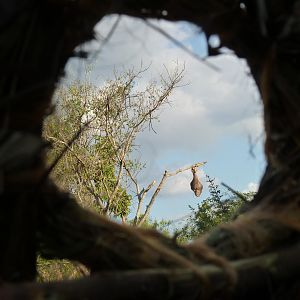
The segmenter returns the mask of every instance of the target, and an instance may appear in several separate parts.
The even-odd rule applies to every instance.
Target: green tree
[[[148,218],[140,227],[142,228],[149,229],[153,229],[158,231],[162,233],[166,236],[171,237],[172,235],[170,228],[171,224],[172,226],[172,221],[163,219],[160,220]]]
[[[67,146],[67,151],[58,162],[52,173],[52,178],[63,188],[71,191],[83,206],[95,209],[100,213],[122,218],[124,222],[130,211],[133,197],[128,191],[133,179],[136,186],[137,174],[144,165],[139,161],[133,160],[131,155],[136,149],[134,142],[138,134],[147,128],[152,126],[152,122],[158,118],[158,112],[169,100],[170,93],[178,84],[182,78],[183,70],[176,69],[172,74],[167,72],[166,77],[162,76],[159,83],[152,81],[143,89],[138,89],[138,80],[147,69],[142,69],[138,71],[129,70],[121,74],[115,74],[114,80],[108,80],[103,87],[99,88],[88,82],[76,82],[66,87],[61,87],[56,94],[56,101],[58,105],[58,110],[47,118],[44,125],[44,137],[53,145],[47,156],[50,166]],[[70,145],[69,143],[75,135],[79,135]]]
[[[138,172],[143,168],[143,164],[139,161],[131,159],[131,154],[135,149],[134,142],[138,134],[144,130],[147,126],[151,127],[152,121],[157,119],[160,108],[168,102],[169,95],[181,79],[183,70],[175,69],[173,74],[168,73],[166,78],[162,77],[159,84],[153,81],[141,91],[136,88],[139,77],[145,70],[138,71],[130,70],[120,75],[116,74],[114,80],[107,81],[104,87],[99,88],[88,82],[74,82],[70,85],[59,88],[55,96],[58,108],[55,113],[48,116],[44,123],[44,137],[53,145],[48,153],[48,163],[50,167],[64,151],[64,154],[58,161],[51,173],[52,179],[62,188],[72,192],[80,204],[102,214],[106,214],[121,218],[125,221],[133,201],[134,194],[129,193],[128,188],[132,182],[137,191],[139,204],[145,197],[147,192],[154,185],[155,180],[147,188],[140,191],[137,179]],[[80,264],[75,264],[67,260],[48,260],[38,257],[38,265],[39,281],[49,281],[70,278],[76,278],[88,274],[88,270]],[[167,222],[148,221],[144,226],[164,230],[167,226]],[[149,213],[150,207],[145,211]]]
[[[207,176],[207,180],[210,196],[206,199],[199,203],[196,208],[190,207],[191,211],[191,215],[180,233],[180,240],[184,241],[188,240],[192,240],[197,238],[204,233],[205,233],[216,227],[217,225],[225,223],[233,219],[237,215],[239,210],[245,201],[251,201],[255,193],[250,192],[246,193],[242,193],[244,199],[233,194],[228,194],[226,191],[222,192],[218,184],[216,184],[215,179]]]

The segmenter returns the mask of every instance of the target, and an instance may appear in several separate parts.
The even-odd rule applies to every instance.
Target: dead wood
[[[285,285],[291,288],[290,296],[294,297],[299,296],[300,289],[295,289],[295,285],[299,283],[297,278],[300,274],[299,244],[284,250],[248,259],[235,261],[232,266],[237,270],[238,280],[233,289],[228,289],[228,279],[220,268],[206,265],[202,266],[202,270],[209,280],[207,284],[200,283],[198,278],[192,271],[185,269],[147,269],[143,270],[103,272],[90,277],[77,280],[41,284],[33,283],[28,283],[16,285],[4,285],[0,290],[0,296],[1,300],[38,299],[47,299],[51,298],[68,300],[95,299],[103,298],[114,299],[199,299],[207,299],[207,288],[212,287],[209,299],[224,299],[228,297],[232,299],[252,299],[258,295],[262,299],[283,299],[279,285]],[[244,291],[247,286],[247,292]]]

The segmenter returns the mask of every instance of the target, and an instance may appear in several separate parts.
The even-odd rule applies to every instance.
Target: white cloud
[[[168,39],[146,26],[142,20],[123,16],[118,27],[109,41],[102,47],[103,38],[107,35],[117,16],[113,16],[104,18],[96,28],[97,35],[102,37],[102,41],[91,43],[86,47],[97,51],[97,60],[92,61],[93,81],[100,85],[107,79],[112,77],[114,68],[118,70],[134,66],[138,67],[142,62],[144,66],[151,65],[150,69],[141,80],[139,86],[144,86],[150,78],[157,77],[162,72],[165,66],[171,70],[176,64],[185,65],[185,76],[184,81],[187,85],[177,89],[170,98],[171,106],[163,110],[160,115],[160,122],[153,123],[157,134],[145,130],[139,137],[137,142],[141,144],[140,153],[135,154],[148,162],[145,172],[140,177],[142,184],[147,185],[153,179],[159,180],[165,169],[172,170],[180,167],[184,164],[193,164],[194,156],[204,160],[203,151],[209,152],[221,137],[232,135],[236,137],[252,135],[255,139],[263,130],[261,106],[258,100],[258,94],[252,79],[248,76],[249,70],[244,60],[239,59],[233,55],[227,54],[209,58],[208,61],[218,67],[219,71],[211,69],[171,43]],[[200,31],[195,27],[183,22],[174,23],[165,21],[152,21],[178,40],[184,42],[191,40]],[[168,196],[181,194],[189,192],[189,184],[191,177],[188,171],[169,179],[167,185],[161,194]],[[71,76],[76,77],[82,70],[83,65],[72,60],[67,69]],[[177,161],[169,160],[176,155]],[[250,187],[254,188],[255,183]],[[192,47],[191,42],[188,47]]]
[[[259,186],[258,184],[253,182],[249,182],[247,186],[243,191],[243,193],[250,192],[257,192]]]
[[[174,176],[168,178],[166,183],[163,189],[162,190],[161,196],[166,196],[168,197],[181,196],[188,193],[193,193],[190,188],[190,183],[192,180],[192,174],[190,170],[188,170],[184,172]],[[202,184],[206,187],[205,174],[203,170],[199,170],[197,173]]]

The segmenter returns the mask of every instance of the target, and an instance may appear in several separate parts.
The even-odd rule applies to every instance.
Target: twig
[[[171,220],[170,221],[171,224],[179,222],[184,220],[192,216],[194,214],[190,213],[188,214],[187,214],[178,218]]]
[[[46,139],[54,140],[56,142],[62,144],[69,149],[66,150],[72,151],[71,152],[80,163],[85,167],[86,167],[84,162],[83,161],[75,152],[71,147],[71,145],[70,145],[64,141],[59,139],[52,136],[45,135]]]
[[[138,195],[138,205],[136,215],[134,219],[134,224],[137,225],[138,225],[139,220],[140,216],[140,213],[143,202],[144,199],[149,190],[155,185],[156,181],[154,179],[147,187],[147,188],[142,190]]]
[[[37,299],[39,295],[46,295],[49,299],[62,297],[66,300],[78,300],[85,299],[96,300],[100,298],[107,298],[114,300],[142,299],[146,300],[155,299],[161,300],[166,299],[186,299],[193,300],[200,299],[204,292],[209,292],[213,299],[223,299],[227,295],[226,299],[238,299],[251,300],[258,296],[262,299],[274,299],[274,295],[278,289],[278,283],[285,284],[295,287],[294,292],[298,291],[295,280],[300,276],[299,245],[293,245],[287,249],[270,253],[261,256],[245,259],[237,260],[231,263],[238,275],[236,285],[229,291],[227,275],[222,269],[212,265],[201,265],[201,269],[212,285],[206,285],[202,283],[192,270],[181,268],[164,269],[160,268],[124,271],[101,272],[90,277],[74,280],[46,283],[5,284],[0,289],[0,298],[10,300]]]
[[[142,20],[150,27],[164,36],[172,42],[177,46],[187,53],[191,56],[215,71],[220,71],[220,69],[218,67],[211,63],[205,60],[197,54],[192,51],[182,43],[170,35],[165,31],[164,30],[145,19]]]
[[[54,141],[62,144],[66,146],[68,149],[82,165],[85,173],[89,178],[86,165],[83,161],[76,153],[68,143],[64,142],[64,141],[54,137],[46,135],[46,139],[54,140]],[[100,207],[103,211],[103,205],[101,202],[100,198],[97,194],[95,190],[94,186],[90,187],[87,181],[88,180],[83,180],[82,183],[87,189],[95,199],[95,201]],[[81,178],[81,176],[77,169],[73,171],[77,174],[78,178]],[[80,195],[78,194],[77,195],[80,199]]]
[[[105,210],[106,214],[108,212],[117,193],[118,189],[120,185],[122,173],[126,162],[125,158],[129,151],[133,140],[135,136],[144,122],[146,122],[148,117],[151,121],[152,115],[151,117],[152,113],[158,109],[168,97],[173,88],[175,88],[177,83],[180,81],[183,71],[177,73],[173,79],[154,104],[154,105],[147,110],[137,122],[137,123],[133,125],[129,132],[123,147],[122,146],[122,151],[120,155],[118,155],[117,150],[117,146],[113,137],[109,124],[109,111],[110,113],[109,100],[110,100],[107,96],[106,103],[106,116],[105,114],[106,122],[105,129],[108,138],[115,149],[116,155],[119,161],[119,168],[116,183],[113,191],[109,197]],[[116,202],[117,205],[118,198]]]
[[[90,120],[82,126],[80,128],[74,135],[68,143],[67,141],[67,143],[60,153],[53,162],[46,170],[40,181],[41,182],[37,185],[40,187],[46,181],[48,177],[55,167],[60,160],[67,151],[68,150],[69,150],[73,143],[78,139],[81,134],[92,121],[93,120]]]
[[[156,181],[154,180],[148,185],[146,189],[144,187],[141,191],[136,178],[135,179],[131,172],[125,164],[124,167],[130,178],[134,184],[136,188],[136,194],[138,198],[138,205],[135,217],[134,218],[134,224],[137,225],[140,217],[140,213],[143,202],[144,199],[149,190],[155,185]]]
[[[125,162],[124,167],[124,168],[129,176],[131,180],[134,184],[136,189],[136,194],[139,195],[140,193],[140,189],[136,179],[132,174],[131,172],[128,168]]]
[[[179,173],[183,172],[192,168],[197,168],[206,164],[207,163],[205,160],[204,162],[200,162],[192,165],[188,167],[182,168],[179,169],[173,172],[167,172],[167,177],[169,177],[177,175]]]
[[[223,182],[221,182],[221,186],[222,185],[225,187],[231,192],[237,196],[242,200],[245,202],[248,202],[247,198],[241,193],[235,190]]]
[[[118,15],[117,19],[116,20],[110,29],[108,33],[104,39],[101,45],[97,51],[91,56],[90,61],[94,60],[111,38],[113,35],[118,26],[121,19],[122,15]]]
[[[182,168],[179,169],[173,172],[168,172],[166,169],[163,176],[157,188],[152,196],[150,201],[146,208],[145,212],[143,216],[140,220],[137,225],[139,226],[143,224],[146,220],[150,213],[150,211],[155,201],[157,196],[162,188],[165,182],[168,177],[174,176],[180,173],[190,169],[194,167],[195,168],[202,166],[206,164],[206,160],[205,162],[200,162],[192,165],[188,167]]]

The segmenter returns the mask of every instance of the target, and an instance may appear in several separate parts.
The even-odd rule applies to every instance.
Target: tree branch
[[[278,283],[293,287],[300,275],[299,245],[295,245],[284,250],[248,259],[238,260],[231,264],[237,272],[237,281],[234,287],[228,285],[228,278],[222,269],[212,265],[204,265],[200,267],[208,281],[205,285],[191,270],[179,268],[175,269],[152,269],[125,271],[103,272],[84,279],[49,283],[30,283],[3,285],[0,289],[0,298],[4,300],[16,300],[27,299],[32,300],[54,298],[62,298],[66,300],[79,300],[83,299],[96,300],[104,298],[113,300],[150,299],[175,299],[179,300],[214,299],[221,299],[229,295],[231,299],[238,299],[251,300],[258,296],[262,299],[272,300],[278,289]]]
[[[138,225],[140,216],[140,212],[142,207],[143,201],[146,195],[151,188],[155,185],[156,181],[154,179],[148,186],[147,188],[142,190],[137,196],[138,196],[138,205],[135,218],[134,219],[134,224],[137,225]]]
[[[93,120],[91,120],[89,121],[80,127],[80,128],[73,136],[70,140],[65,146],[63,150],[61,152],[47,169],[42,177],[39,185],[41,186],[45,182],[48,177],[59,161],[70,148],[72,145],[79,137],[82,133],[88,126],[91,122]]]
[[[192,165],[188,167],[182,168],[179,169],[173,172],[167,172],[167,177],[175,176],[176,175],[187,170],[190,170],[192,168],[197,168],[203,166],[207,163],[205,160],[204,162],[200,162]]]
[[[188,167],[182,168],[179,169],[173,172],[169,172],[166,170],[157,188],[152,196],[150,201],[146,208],[145,212],[144,214],[140,220],[137,225],[140,226],[145,222],[149,215],[152,207],[155,201],[157,196],[162,188],[165,182],[168,177],[174,176],[180,173],[190,169],[194,167],[194,168],[202,166],[206,164],[206,162],[199,162]]]
[[[216,66],[203,58],[196,53],[191,50],[178,40],[166,32],[166,31],[155,25],[146,19],[142,20],[151,28],[159,33],[165,37],[169,40],[176,46],[184,51],[192,57],[199,61],[203,64],[215,71],[220,71],[220,69]]]

